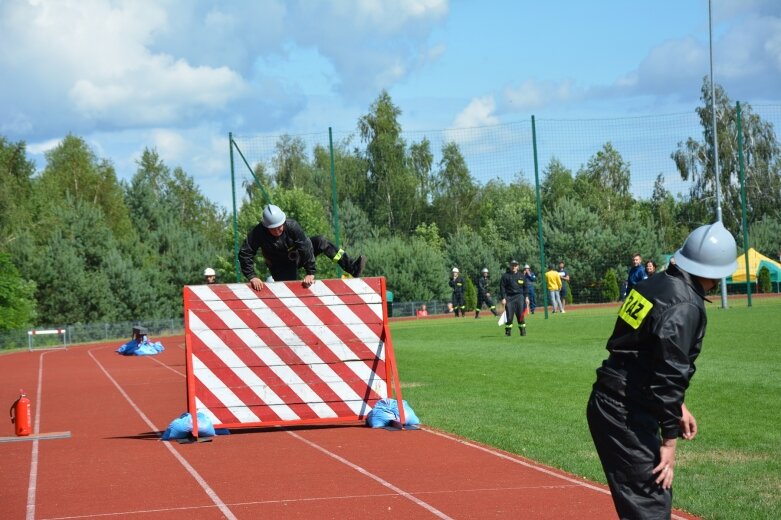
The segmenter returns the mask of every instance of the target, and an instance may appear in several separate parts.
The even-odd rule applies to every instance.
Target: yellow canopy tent
[[[770,272],[771,281],[776,282],[781,281],[781,263],[775,261],[757,252],[753,247],[748,250],[750,281],[756,282],[757,275],[763,266],[767,267]],[[745,256],[742,254],[737,257],[738,267],[736,271],[727,279],[728,283],[746,283],[746,269]]]

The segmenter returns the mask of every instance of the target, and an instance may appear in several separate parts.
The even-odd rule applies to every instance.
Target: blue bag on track
[[[378,401],[366,417],[366,424],[373,428],[383,428],[390,425],[392,421],[400,421],[397,399],[386,398]],[[420,421],[414,411],[404,399],[402,403],[405,416],[405,426],[410,426],[419,425]]]
[[[172,421],[161,437],[162,440],[179,439],[183,439],[189,437],[193,429],[193,421],[190,413],[186,412],[176,419]],[[210,437],[215,435],[215,429],[211,419],[201,412],[197,412],[198,426],[198,437]]]

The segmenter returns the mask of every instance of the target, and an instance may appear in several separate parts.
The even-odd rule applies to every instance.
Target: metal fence
[[[79,324],[67,325],[63,324],[39,326],[35,329],[65,329],[66,344],[77,344],[117,340],[117,347],[131,338],[133,326],[143,325],[148,328],[151,336],[160,336],[182,334],[184,330],[184,323],[183,318],[172,318],[159,320],[131,321],[108,323]],[[0,331],[0,350],[5,350],[19,348],[28,348],[29,334],[29,329],[18,329],[6,331]],[[52,336],[35,336],[33,348],[42,348],[50,346],[58,346],[62,344],[62,337],[58,335]]]

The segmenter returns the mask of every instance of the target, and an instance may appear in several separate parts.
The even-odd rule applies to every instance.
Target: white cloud
[[[469,105],[460,113],[455,118],[451,127],[458,128],[466,128],[495,125],[500,123],[498,117],[494,114],[496,107],[496,102],[492,96],[483,96],[485,97],[476,98],[470,101]]]
[[[186,156],[185,154],[188,150],[188,142],[179,132],[163,129],[159,129],[152,132],[152,146],[157,149],[160,156],[168,163],[180,163]]]
[[[32,143],[27,144],[26,148],[29,153],[37,155],[41,155],[59,146],[63,139],[51,139],[42,142]]]
[[[781,2],[762,0],[745,1],[718,4],[719,10],[714,9],[713,71],[716,82],[724,87],[731,98],[758,99],[776,97],[781,73]],[[702,35],[691,35],[665,41],[653,48],[636,69],[617,79],[612,89],[605,89],[600,92],[608,96],[624,96],[647,95],[660,97],[671,96],[696,101],[699,95],[703,77],[710,75],[710,50],[706,32],[704,40]]]
[[[516,88],[509,87],[505,89],[503,94],[509,111],[525,111],[542,108],[553,104],[571,101],[575,95],[573,85],[570,80],[566,80],[559,82],[544,82],[531,80],[527,80]]]

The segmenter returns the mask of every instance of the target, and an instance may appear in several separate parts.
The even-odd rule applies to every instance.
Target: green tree
[[[350,200],[354,202],[365,200],[368,187],[368,172],[369,168],[368,161],[364,154],[356,149],[350,149],[353,137],[350,136],[334,144],[334,167],[336,178],[338,199],[340,203],[346,200]],[[320,145],[316,145],[314,151],[314,166],[317,172],[320,186],[316,192],[321,194],[323,201],[330,205],[331,199],[331,157],[329,149]]]
[[[359,132],[363,141],[367,143],[366,154],[369,175],[366,207],[374,224],[406,234],[412,231],[419,222],[420,218],[416,211],[420,205],[415,201],[416,185],[412,172],[407,168],[406,145],[401,136],[401,127],[398,121],[401,110],[394,105],[388,93],[384,90],[370,107],[370,113],[361,117],[358,122]]]
[[[442,158],[439,163],[438,171],[434,179],[433,207],[436,217],[437,224],[444,234],[452,233],[462,225],[474,226],[478,225],[477,218],[479,209],[477,196],[479,192],[478,187],[469,170],[457,144],[452,142],[444,145],[442,151]]]
[[[428,301],[446,298],[449,293],[447,282],[447,273],[449,269],[441,252],[432,248],[422,239],[417,237],[407,238],[394,236],[386,238],[369,240],[361,244],[362,250],[370,260],[366,268],[366,276],[385,276],[388,289],[394,292],[395,301]]]
[[[759,271],[757,278],[757,284],[760,292],[765,293],[769,293],[771,290],[771,278],[769,269],[765,266],[762,266]]]
[[[428,224],[422,223],[417,226],[414,233],[415,236],[423,240],[437,251],[442,252],[445,246],[445,241],[440,234],[438,226],[434,223]]]
[[[66,198],[72,201],[83,201],[88,204],[99,208],[103,214],[106,226],[121,240],[125,237],[132,237],[132,227],[128,207],[124,202],[123,190],[117,180],[115,170],[109,161],[98,159],[83,139],[69,134],[58,146],[46,153],[46,165],[37,183],[37,210],[43,227],[51,225],[59,219],[59,214]],[[131,239],[124,243],[132,243]]]
[[[625,162],[619,152],[608,142],[599,150],[577,174],[574,181],[574,191],[583,204],[595,211],[607,222],[613,222],[623,217],[622,212],[627,209],[633,202],[630,192],[630,171],[629,164]]]
[[[50,233],[48,238],[40,247],[39,254],[33,259],[31,267],[36,276],[36,297],[41,323],[53,324],[84,323],[131,318],[122,315],[122,306],[114,290],[114,281],[109,278],[105,268],[117,247],[102,209],[85,201],[68,197],[61,208],[59,225]]]
[[[465,277],[464,301],[465,305],[465,309],[467,312],[471,312],[475,310],[477,305],[477,290],[475,285],[470,277]]]
[[[276,151],[272,161],[275,171],[276,186],[285,189],[292,189],[296,188],[307,189],[314,185],[313,178],[313,169],[308,160],[306,153],[306,145],[301,137],[294,137],[287,134],[280,136],[276,144]]]
[[[614,302],[618,300],[619,296],[619,291],[618,278],[615,269],[609,268],[606,273],[602,283],[602,296],[606,302]]]
[[[543,172],[543,181],[541,184],[541,196],[543,207],[549,210],[556,206],[559,200],[574,196],[574,179],[571,171],[564,166],[557,158],[553,157]]]
[[[771,123],[763,121],[747,103],[741,106],[744,144],[746,198],[749,223],[779,214],[779,194],[781,190],[781,162],[778,141]],[[713,133],[710,80],[706,75],[703,81],[701,93],[702,106],[696,108],[703,130],[702,142],[690,137],[684,142],[679,142],[678,147],[671,156],[682,179],[691,181],[690,196],[693,205],[691,209],[693,220],[698,223],[714,221],[715,215],[715,171],[713,157]],[[720,85],[714,87],[717,119],[716,129],[718,138],[719,162],[719,184],[721,195],[722,218],[726,227],[737,234],[741,228],[741,197],[740,192],[736,108]]]
[[[781,218],[767,216],[759,221],[754,222],[749,226],[751,241],[756,249],[771,258],[781,260]]]
[[[34,323],[36,316],[36,303],[34,298],[35,286],[33,282],[22,279],[18,270],[12,262],[9,254],[0,252],[0,293],[0,331],[25,328],[29,327]]]
[[[25,142],[11,143],[0,135],[0,251],[8,247],[19,238],[21,234],[27,233],[32,219],[31,203],[32,191],[32,178],[35,172],[34,164],[27,159]]]

